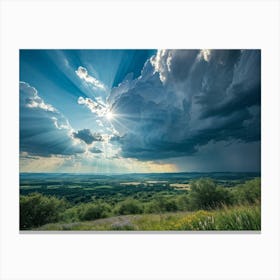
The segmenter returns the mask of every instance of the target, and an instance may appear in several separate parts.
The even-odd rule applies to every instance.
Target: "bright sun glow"
[[[112,120],[114,116],[112,112],[110,111],[109,110],[106,114],[106,118],[109,120]]]

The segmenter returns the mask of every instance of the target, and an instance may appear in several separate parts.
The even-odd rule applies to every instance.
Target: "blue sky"
[[[75,72],[80,66],[86,68],[89,73],[104,84],[109,90],[121,83],[127,74],[132,73],[135,77],[139,76],[146,60],[157,51],[153,50],[97,50],[93,51],[89,50],[20,50],[20,81],[27,81],[31,85],[36,88],[42,98],[48,103],[52,104],[70,120],[72,126],[76,129],[81,129],[85,125],[94,125],[91,121],[91,116],[90,112],[77,105],[77,98],[81,96],[84,97],[92,97],[98,94],[103,94],[80,79]]]
[[[196,171],[260,171],[260,119],[261,87],[260,66],[261,54],[259,50],[20,50],[20,172],[91,172],[96,173],[157,172]]]

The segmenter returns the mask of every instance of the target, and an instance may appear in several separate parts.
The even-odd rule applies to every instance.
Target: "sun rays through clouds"
[[[200,171],[259,171],[260,157],[260,51],[256,50],[20,50],[20,171],[47,172],[96,172],[102,173]]]

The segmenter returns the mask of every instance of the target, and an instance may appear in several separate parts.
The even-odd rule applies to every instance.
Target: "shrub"
[[[79,219],[83,221],[89,220],[93,220],[107,217],[109,216],[111,209],[109,205],[106,203],[98,202],[96,203],[91,203],[83,204],[79,205],[78,209],[77,210]]]
[[[143,207],[139,201],[132,199],[128,199],[122,202],[117,205],[115,212],[120,215],[136,214],[140,214],[143,213]]]
[[[70,208],[69,208],[65,210],[62,214],[62,221],[67,222],[76,222],[80,220],[79,215],[79,207],[75,206]]]
[[[146,204],[145,208],[145,212],[148,213],[154,213],[173,212],[178,211],[179,208],[177,199],[175,198],[170,198],[162,196],[160,196],[155,199],[154,199],[150,202]]]
[[[180,195],[177,199],[177,204],[178,210],[182,211],[187,210],[191,209],[190,208],[190,202],[189,195],[187,194],[183,194],[185,195]]]
[[[194,209],[210,209],[214,208],[219,207],[224,204],[231,204],[232,202],[232,198],[230,193],[226,188],[217,186],[217,185],[212,179],[204,178],[192,182],[191,187],[190,195],[190,199],[191,207]]]
[[[26,196],[20,196],[20,229],[28,229],[40,226],[44,224],[56,222],[60,219],[62,212],[66,209],[67,205],[66,201],[50,196],[45,196],[41,194],[37,193],[33,193]]]
[[[240,185],[233,189],[233,193],[234,197],[236,203],[253,203],[261,200],[261,182],[260,178],[255,178],[255,179],[248,181],[247,181],[243,184]]]
[[[144,208],[144,212],[147,213],[159,213],[161,212],[158,204],[156,200],[153,200],[145,204]]]

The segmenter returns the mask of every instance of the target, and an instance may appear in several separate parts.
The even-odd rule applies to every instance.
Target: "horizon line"
[[[184,173],[261,173],[261,171],[181,171],[177,172],[103,172],[105,173],[99,172],[19,172],[19,174],[81,174],[85,175],[89,174],[94,175],[112,175],[139,174],[165,174]]]

